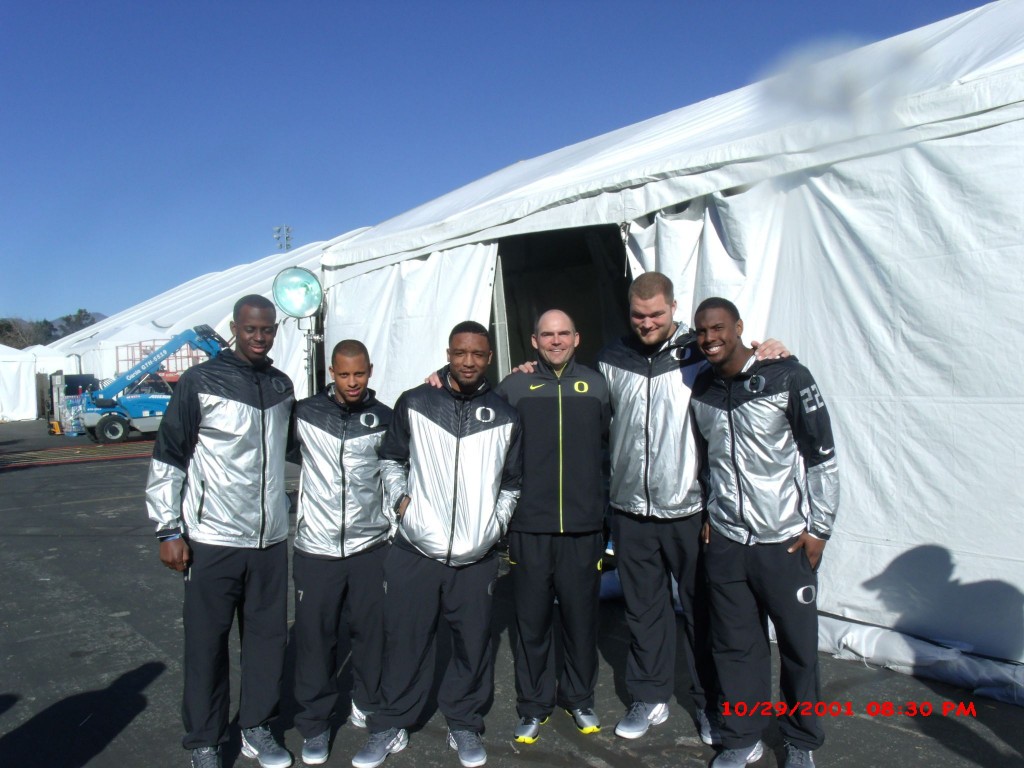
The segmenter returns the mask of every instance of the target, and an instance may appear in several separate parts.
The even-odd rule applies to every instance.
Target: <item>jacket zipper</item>
[[[254,373],[253,378],[257,389],[259,404],[261,432],[261,468],[260,501],[260,521],[258,539],[258,548],[263,549],[266,521],[266,485],[267,465],[266,426],[266,418],[261,383],[258,375]]]
[[[560,374],[556,379],[558,398],[558,489],[560,533],[564,533],[564,468],[563,425],[562,382]]]
[[[465,401],[456,399],[457,421],[456,449],[454,459],[452,504],[451,521],[448,550],[445,564],[450,566],[455,533],[458,486],[458,479],[459,459],[463,426],[463,421]]]
[[[347,431],[350,419],[350,415],[346,415],[343,419],[342,424],[341,443],[339,455],[339,459],[341,472],[342,490],[341,501],[341,518],[340,539],[339,543],[340,547],[341,556],[345,558],[345,545],[347,522],[347,477],[346,468],[344,460],[345,444],[347,437]]]
[[[653,372],[653,356],[647,358],[648,368],[646,383],[645,413],[644,428],[644,454],[643,483],[646,507],[646,515],[651,516],[651,503],[649,485],[650,449],[650,434],[651,384]]]
[[[737,504],[740,521],[747,530],[746,538],[744,544],[749,543],[752,534],[746,523],[744,511],[739,469],[736,457],[736,439],[732,405],[732,381],[724,382],[726,390],[726,409],[730,438],[730,458],[734,474],[737,497]]]

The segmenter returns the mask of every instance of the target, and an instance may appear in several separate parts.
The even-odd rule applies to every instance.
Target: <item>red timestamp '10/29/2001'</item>
[[[937,705],[927,701],[869,701],[861,708],[848,701],[801,701],[792,703],[764,701],[751,703],[740,701],[735,703],[726,702],[722,703],[722,715],[728,717],[757,717],[812,716],[851,717],[862,713],[870,717],[929,717],[934,714],[946,717],[977,717],[976,709],[973,702],[944,701]]]

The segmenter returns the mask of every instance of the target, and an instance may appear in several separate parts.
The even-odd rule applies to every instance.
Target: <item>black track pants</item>
[[[185,576],[183,618],[185,635],[183,717],[186,733],[182,745],[187,749],[226,743],[230,703],[228,639],[234,617],[238,611],[241,646],[241,674],[239,725],[243,728],[259,726],[278,713],[287,636],[287,544],[282,542],[263,550],[207,545],[190,541],[192,563]]]
[[[671,592],[671,576],[678,582],[678,596],[683,610],[684,646],[691,684],[690,694],[697,709],[715,708],[717,684],[710,648],[708,629],[707,585],[703,570],[700,540],[701,515],[674,520],[642,519],[618,512],[613,519],[618,569],[626,608],[626,619],[631,635],[631,645],[626,667],[626,685],[632,699],[650,702],[669,702],[675,691],[676,619]]]
[[[493,658],[490,647],[492,599],[497,578],[498,558],[492,553],[476,563],[458,568],[450,567],[397,544],[390,548],[385,561],[386,596],[384,606],[385,652],[380,708],[367,719],[371,732],[412,726],[421,714],[432,687],[436,638],[439,619],[446,621],[451,632],[451,658],[443,675],[438,695],[438,703],[450,729],[483,732],[483,712],[493,695]]]
[[[293,560],[293,579],[295,587],[295,641],[296,645],[295,696],[300,711],[295,715],[295,725],[304,738],[312,738],[327,729],[339,697],[338,674],[341,661],[337,656],[342,617],[350,635],[353,683],[351,698],[362,711],[369,712],[379,707],[379,691],[383,652],[384,559],[387,546],[339,559],[315,558],[295,549]]]
[[[813,714],[813,706],[819,699],[817,643],[817,577],[802,550],[791,554],[786,551],[792,542],[744,546],[712,531],[711,541],[706,550],[706,563],[711,592],[712,646],[722,690],[722,699],[734,714],[722,718],[723,745],[729,749],[754,745],[768,724],[766,717],[743,715],[762,702],[772,701],[771,653],[764,616],[769,617],[775,627],[781,661],[780,684],[782,699],[796,715],[777,718],[783,739],[809,751],[821,747],[825,736],[819,718]]]
[[[601,532],[578,534],[544,534],[512,532],[509,536],[509,554],[514,598],[517,639],[515,650],[515,672],[518,714],[522,717],[546,717],[556,705],[566,708],[593,708],[598,669],[598,620],[603,536]],[[557,683],[552,644],[556,596],[561,629],[560,637],[565,663]]]

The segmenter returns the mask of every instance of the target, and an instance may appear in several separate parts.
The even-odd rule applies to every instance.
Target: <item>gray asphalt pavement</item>
[[[180,746],[181,644],[181,580],[158,563],[156,542],[142,505],[147,459],[128,458],[46,466],[5,465],[4,456],[80,445],[83,458],[103,458],[86,438],[48,437],[44,421],[0,424],[0,728],[0,767],[183,768],[189,756]],[[821,655],[823,700],[841,702],[843,714],[826,719],[827,744],[814,755],[819,766],[1024,766],[1024,708],[973,697],[967,691]],[[613,728],[625,705],[624,662],[628,641],[620,602],[602,603],[600,684],[596,709],[606,726],[598,735],[579,735],[568,716],[557,711],[535,745],[517,745],[511,738],[515,698],[510,647],[511,596],[507,578],[501,578],[495,604],[496,697],[487,717],[489,766],[592,766],[596,768],[660,768],[707,765],[715,752],[698,741],[689,713],[685,677],[678,677],[670,719],[635,742],[614,737]],[[446,747],[444,720],[437,712],[411,736],[407,750],[386,760],[389,767],[458,766],[456,755]],[[329,766],[347,766],[366,735],[338,717]],[[275,729],[296,754],[302,740],[291,726],[295,705],[287,691]],[[888,701],[896,708],[911,702],[932,705],[930,717],[873,714]],[[770,749],[756,766],[780,766],[781,745],[774,727],[766,735]],[[240,756],[236,727],[224,765],[256,768],[256,762]],[[943,703],[963,704],[959,714],[942,716]],[[340,672],[343,687],[351,681],[347,661]],[[232,658],[234,680],[238,672],[236,648]]]

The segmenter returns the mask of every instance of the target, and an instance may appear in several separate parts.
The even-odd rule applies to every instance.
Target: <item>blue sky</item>
[[[333,237],[356,227],[372,225],[508,165],[760,80],[788,53],[821,41],[867,44],[979,6],[978,0],[862,0],[856,4],[815,0],[624,1],[586,0],[433,0],[390,2],[229,0],[123,1],[0,0],[0,254],[0,316],[52,319],[82,307],[110,315],[201,274],[260,258],[276,251],[272,228],[288,223],[295,245]]]

